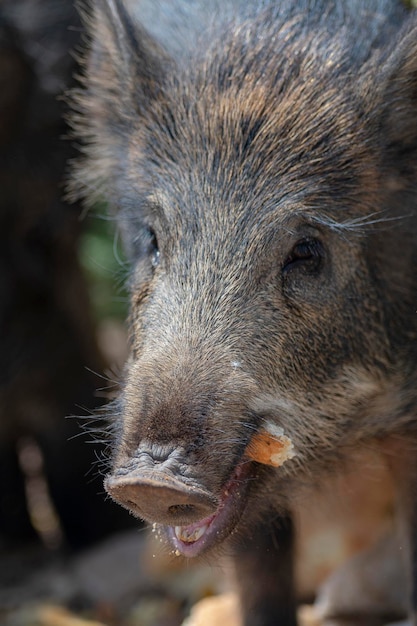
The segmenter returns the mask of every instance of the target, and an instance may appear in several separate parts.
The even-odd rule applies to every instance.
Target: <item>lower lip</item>
[[[239,520],[243,512],[246,500],[245,496],[247,491],[248,483],[248,478],[253,466],[250,462],[244,461],[238,465],[233,474],[231,479],[227,482],[222,491],[220,504],[215,514],[187,527],[189,533],[206,526],[204,534],[195,541],[186,542],[180,539],[177,535],[174,527],[166,527],[166,531],[169,539],[174,548],[175,554],[184,556],[190,558],[197,557],[214,545],[222,541],[233,531]]]

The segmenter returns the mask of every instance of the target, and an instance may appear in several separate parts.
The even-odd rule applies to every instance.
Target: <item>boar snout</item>
[[[141,518],[155,523],[168,525],[189,524],[213,514],[218,506],[218,501],[212,494],[204,489],[189,477],[182,477],[180,461],[182,457],[181,451],[175,450],[164,459],[150,448],[145,452],[140,452],[130,463],[134,466],[129,468],[120,468],[113,474],[107,477],[105,484],[106,490],[112,498]]]
[[[175,353],[175,358],[167,349],[164,353],[165,372],[157,356],[152,361],[141,358],[130,369],[124,395],[123,418],[112,472],[106,477],[105,486],[110,496],[138,517],[158,526],[158,534],[165,537],[176,552],[188,557],[198,556],[223,540],[234,532],[243,516],[257,469],[256,464],[249,461],[245,455],[246,446],[256,427],[253,415],[249,413],[249,398],[254,395],[256,386],[251,376],[230,364],[230,359],[218,355],[210,362],[202,352],[191,354],[184,349]],[[229,431],[225,432],[224,419],[230,423]],[[159,376],[148,377],[150,371]],[[171,369],[166,365],[170,363],[176,364]]]
[[[106,489],[111,496],[122,505],[135,513],[142,518],[156,523],[169,525],[188,524],[206,517],[214,513],[217,507],[217,502],[211,495],[196,487],[186,485],[161,473],[161,475],[147,476],[142,477],[133,475],[128,475],[122,478],[113,477],[106,480]]]

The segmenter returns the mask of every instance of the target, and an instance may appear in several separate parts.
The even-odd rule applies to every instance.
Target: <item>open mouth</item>
[[[222,541],[233,532],[243,512],[247,500],[246,496],[249,486],[249,478],[253,470],[253,463],[244,460],[236,468],[232,476],[222,489],[219,506],[214,514],[198,522],[193,523],[187,526],[169,526],[164,528],[176,554],[188,557],[197,557],[214,545]]]

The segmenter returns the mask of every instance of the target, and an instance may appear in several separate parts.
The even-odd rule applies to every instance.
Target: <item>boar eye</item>
[[[149,227],[147,230],[147,254],[151,261],[152,267],[154,268],[158,267],[160,254],[156,235],[153,229]]]
[[[283,272],[286,273],[294,269],[299,268],[304,270],[309,273],[312,273],[320,269],[324,255],[323,247],[320,241],[316,239],[303,239],[296,243],[286,260],[283,266]]]
[[[132,252],[137,261],[145,261],[151,265],[153,269],[157,267],[159,263],[159,247],[155,231],[150,227],[145,226],[139,229],[132,242]]]

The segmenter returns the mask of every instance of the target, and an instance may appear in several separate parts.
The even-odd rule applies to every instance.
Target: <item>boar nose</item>
[[[106,480],[106,490],[114,499],[140,517],[150,522],[154,522],[166,525],[185,525],[206,518],[214,513],[218,503],[210,494],[199,488],[186,485],[177,480],[155,474],[151,476],[137,476],[111,477]]]
[[[176,453],[171,454],[164,462],[157,460],[148,452],[136,454],[134,466],[130,471],[117,469],[114,474],[108,476],[105,481],[105,488],[112,498],[141,518],[147,521],[168,525],[185,525],[205,518],[213,514],[218,506],[217,498],[188,477],[182,477],[180,469],[180,464],[175,461]]]

